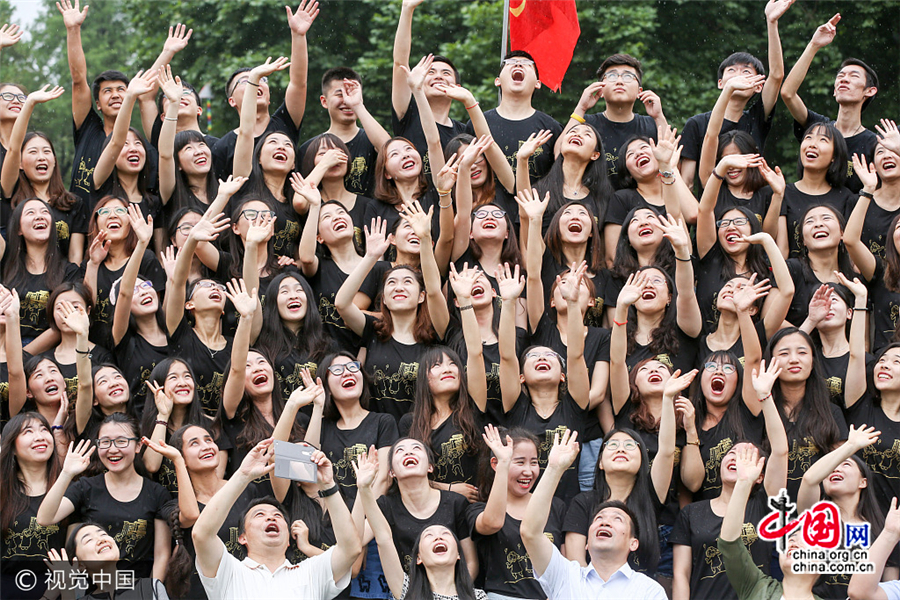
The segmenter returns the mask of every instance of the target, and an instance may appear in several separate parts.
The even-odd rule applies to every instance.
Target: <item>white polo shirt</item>
[[[217,536],[216,540],[221,545],[223,554],[215,577],[209,578],[204,576],[198,563],[197,569],[208,598],[219,600],[330,600],[338,595],[350,583],[350,571],[336,584],[334,580],[331,564],[331,556],[333,548],[320,555],[308,559],[296,565],[292,564],[287,560],[272,573],[266,566],[248,558],[240,561],[226,550],[223,542]]]
[[[626,563],[609,577],[609,581],[604,581],[592,566],[581,567],[577,562],[566,560],[554,545],[553,555],[545,572],[539,576],[538,581],[550,600],[618,600],[622,599],[643,600],[668,600],[665,592],[661,585],[646,575],[636,572]]]

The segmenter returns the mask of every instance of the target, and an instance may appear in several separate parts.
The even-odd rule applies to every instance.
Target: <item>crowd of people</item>
[[[0,83],[0,419],[2,598],[285,598],[546,599],[593,598],[714,599],[900,598],[900,166],[900,132],[890,115],[876,115],[869,130],[860,117],[878,93],[878,75],[858,57],[842,61],[833,80],[836,106],[806,107],[801,86],[819,51],[833,41],[841,15],[819,26],[787,75],[777,25],[795,0],[767,1],[768,64],[743,51],[723,59],[715,79],[721,92],[711,111],[691,117],[678,134],[634,56],[616,53],[603,61],[564,125],[531,105],[541,77],[528,52],[510,51],[498,68],[499,105],[485,111],[448,57],[410,58],[416,0],[403,0],[394,43],[391,124],[381,123],[366,108],[360,74],[338,65],[322,74],[320,102],[331,122],[325,133],[301,131],[308,96],[307,35],[320,9],[313,0],[285,12],[292,54],[235,71],[224,85],[241,125],[218,139],[201,130],[199,93],[178,75],[176,55],[188,45],[192,30],[177,24],[152,67],[133,75],[106,69],[90,81],[80,33],[89,11],[75,0],[57,2],[65,27],[72,88]],[[871,526],[873,574],[804,576],[791,568],[804,537],[792,535],[783,554],[761,536],[757,526],[782,488],[802,511],[825,498],[838,505],[843,522]],[[791,183],[762,157],[779,99],[794,118],[798,179]],[[65,183],[54,148],[71,142],[40,133],[41,106],[71,92],[74,141],[72,179]],[[314,483],[275,476],[274,449],[288,441],[310,449]],[[288,70],[284,102],[272,111],[269,75]],[[0,27],[0,51],[21,41],[18,26]],[[466,109],[468,124],[449,118],[454,102]],[[143,130],[130,126],[137,105]],[[87,573],[84,587],[65,586]]]

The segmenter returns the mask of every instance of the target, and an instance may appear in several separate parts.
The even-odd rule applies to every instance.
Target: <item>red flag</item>
[[[509,31],[512,50],[525,50],[533,56],[537,64],[542,83],[554,91],[558,91],[566,71],[571,61],[580,32],[576,9],[575,0],[510,0],[510,18]]]

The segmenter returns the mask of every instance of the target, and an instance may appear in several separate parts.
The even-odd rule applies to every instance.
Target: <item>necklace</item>
[[[577,189],[573,190],[568,186],[564,182],[563,186],[564,196],[568,198],[576,199],[587,193],[584,191],[585,187],[580,183]]]

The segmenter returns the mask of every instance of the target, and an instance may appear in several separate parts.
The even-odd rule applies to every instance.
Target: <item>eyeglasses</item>
[[[232,94],[241,86],[249,82],[249,78],[240,80],[236,83],[232,89]],[[264,76],[259,79],[259,84],[267,84],[268,78]]]
[[[351,361],[351,362],[340,364],[335,364],[328,367],[329,372],[333,375],[340,376],[346,371],[350,373],[358,373],[361,369],[361,365],[359,361]]]
[[[474,218],[479,219],[485,219],[489,217],[493,217],[499,219],[506,217],[506,212],[501,209],[478,209],[473,214]]]
[[[552,358],[561,358],[557,352],[551,351],[542,352],[534,351],[526,353],[525,356],[526,359],[533,358],[531,359]]]
[[[17,100],[20,102],[25,102],[28,97],[24,94],[18,94],[10,92],[4,92],[0,94],[0,99],[7,101]]]
[[[126,207],[113,207],[115,208],[102,207],[95,212],[99,216],[108,216],[112,214],[118,216],[122,216],[127,215],[128,211]]]
[[[745,217],[740,217],[738,218],[716,220],[716,226],[720,228],[722,227],[726,227],[732,224],[739,227],[749,224],[749,218]]]
[[[97,440],[97,446],[101,449],[109,449],[113,444],[117,448],[127,448],[131,442],[139,440],[137,437],[118,437],[116,438],[101,438]]]
[[[608,72],[603,76],[603,80],[611,82],[614,82],[620,79],[625,83],[634,81],[638,79],[637,75],[630,72],[618,73],[620,72]]]
[[[617,451],[620,447],[627,451],[630,451],[638,448],[638,442],[631,440],[618,441],[620,440],[613,440],[606,443],[606,448],[612,451]]]
[[[152,281],[146,280],[134,286],[134,294],[138,294],[143,290],[153,290],[154,288]]]
[[[195,224],[186,223],[177,227],[176,231],[186,236],[190,234]]]
[[[736,372],[736,367],[731,364],[722,364],[714,362],[706,362],[704,365],[705,370],[709,372],[715,372],[721,369],[722,373],[729,374]]]
[[[503,60],[504,66],[533,66],[535,63],[531,60],[523,58],[508,58]]]
[[[212,288],[222,292],[226,292],[226,287],[218,282],[214,282],[209,280],[200,280],[194,287],[188,299],[189,301],[199,288]]]
[[[246,210],[241,211],[241,216],[249,221],[256,220],[258,216],[268,216],[269,218],[273,218],[277,215],[274,211],[270,210],[244,209]]]

